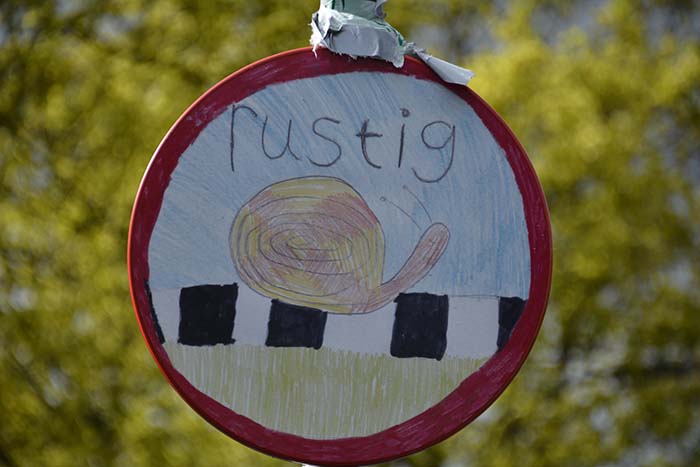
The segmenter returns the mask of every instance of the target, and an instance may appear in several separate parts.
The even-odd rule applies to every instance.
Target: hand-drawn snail
[[[442,223],[433,223],[423,234],[412,253],[396,275],[382,284],[384,263],[384,234],[378,219],[360,195],[349,185],[340,179],[328,177],[305,177],[287,180],[270,185],[258,193],[240,209],[233,223],[229,239],[232,259],[241,278],[250,288],[265,296],[295,305],[310,307],[338,313],[366,313],[381,308],[423,278],[436,264],[446,248],[449,238],[449,229]]]

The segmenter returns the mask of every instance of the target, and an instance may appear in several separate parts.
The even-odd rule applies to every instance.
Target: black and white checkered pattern
[[[152,314],[161,342],[170,341],[192,346],[249,344],[276,347],[304,347],[317,349],[321,347],[372,354],[389,354],[398,358],[422,357],[439,360],[446,356],[481,358],[492,355],[506,344],[526,304],[525,300],[515,297],[451,297],[426,293],[402,293],[390,304],[371,313],[358,315],[331,314],[321,310],[293,305],[262,297],[244,285],[234,284],[225,285],[201,285],[179,289],[146,290],[151,298]]]

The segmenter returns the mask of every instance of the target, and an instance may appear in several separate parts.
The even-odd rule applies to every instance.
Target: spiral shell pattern
[[[271,185],[260,192],[241,208],[232,226],[230,237],[231,255],[239,275],[248,286],[262,295],[288,303],[342,313],[365,312],[370,293],[378,288],[382,279],[384,255],[384,237],[379,221],[360,195],[344,181],[328,177],[306,177],[288,180]]]

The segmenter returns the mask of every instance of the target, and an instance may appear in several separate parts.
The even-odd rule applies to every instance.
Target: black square
[[[144,280],[144,285],[148,300],[150,309],[150,315],[153,322],[158,339],[161,344],[165,343],[165,339],[161,328],[158,319],[153,303],[152,294],[149,286],[149,282]]]
[[[524,309],[526,302],[527,301],[517,297],[499,297],[499,330],[497,340],[497,346],[500,351],[503,348],[509,339]]]
[[[293,305],[276,300],[272,300],[268,325],[268,334],[265,345],[272,347],[304,347],[318,349],[322,346],[327,317],[327,313],[317,309]]]
[[[400,358],[421,357],[441,360],[445,353],[447,341],[446,337],[448,322],[448,316],[449,304],[447,295],[440,296],[426,293],[411,293],[407,294],[400,294],[394,302],[397,303],[390,352],[392,356]]]
[[[234,342],[232,337],[236,310],[236,303],[238,291],[238,287],[235,283],[231,285],[203,285],[185,288],[181,289],[179,298],[180,314],[179,332],[178,343],[196,346],[203,346],[221,344],[230,344]]]

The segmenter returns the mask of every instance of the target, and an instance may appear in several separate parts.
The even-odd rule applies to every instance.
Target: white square
[[[166,342],[177,342],[179,334],[180,312],[179,298],[180,296],[180,289],[157,289],[151,291],[153,305],[158,322]]]
[[[268,330],[268,326],[271,304],[271,300],[255,292],[244,284],[238,284],[238,297],[236,303],[236,313],[234,325],[233,336],[235,343],[258,345],[264,345],[267,338]]]
[[[499,307],[499,297],[459,297],[449,296],[449,307],[446,356],[478,358],[491,357],[497,350]]]

